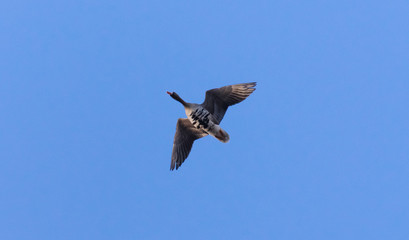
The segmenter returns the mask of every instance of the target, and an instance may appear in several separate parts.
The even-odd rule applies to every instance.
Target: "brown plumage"
[[[240,102],[247,98],[255,89],[256,83],[252,82],[253,83],[246,83],[226,86],[209,90],[206,93],[205,101],[201,104],[188,103],[181,99],[179,95],[173,92],[167,92],[171,97],[180,102],[184,106],[186,114],[189,118],[180,118],[177,123],[172,152],[171,163],[170,169],[173,170],[179,168],[188,156],[191,150],[194,141],[209,134],[223,142],[229,142],[229,136],[227,132],[222,129],[219,125],[223,118],[229,106],[231,106]]]

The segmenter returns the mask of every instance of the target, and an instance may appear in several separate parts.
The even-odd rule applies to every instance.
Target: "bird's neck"
[[[173,96],[174,99],[179,102],[184,106],[186,107],[189,105],[178,95]]]

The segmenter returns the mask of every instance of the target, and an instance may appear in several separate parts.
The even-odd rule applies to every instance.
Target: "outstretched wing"
[[[201,105],[209,111],[213,116],[217,122],[215,123],[219,125],[223,118],[228,107],[232,105],[236,104],[244,100],[255,90],[256,82],[246,83],[226,86],[224,87],[212,89],[206,92],[206,96],[204,101]]]
[[[198,139],[207,135],[208,134],[199,129],[195,128],[187,118],[179,118],[177,123],[173,146],[170,170],[178,169],[182,164],[188,156],[191,150],[194,141]]]

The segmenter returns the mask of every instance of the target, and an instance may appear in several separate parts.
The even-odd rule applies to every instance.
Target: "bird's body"
[[[172,153],[171,170],[178,169],[190,153],[194,141],[204,136],[211,135],[220,141],[225,143],[229,141],[230,138],[228,133],[219,126],[222,119],[229,106],[239,103],[248,97],[255,89],[254,87],[257,83],[246,83],[242,84],[231,85],[219,88],[213,89],[207,91],[205,100],[202,104],[186,103],[179,95],[174,92],[167,92],[170,96],[181,103],[184,107],[187,118],[182,118],[178,119]]]
[[[185,107],[185,111],[188,118],[192,125],[198,129],[199,129],[206,133],[225,143],[229,141],[229,136],[219,125],[214,122],[215,121],[213,116],[207,109],[202,106],[198,104],[191,104],[191,106],[187,107]]]
[[[211,114],[203,107],[198,104],[190,104],[190,106],[189,107],[185,107],[185,112],[187,117],[193,125],[195,127],[199,129],[203,129],[203,130],[207,131],[210,125],[214,123],[211,120]]]

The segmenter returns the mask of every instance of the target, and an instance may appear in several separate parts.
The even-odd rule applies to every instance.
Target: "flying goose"
[[[202,104],[186,103],[176,92],[167,92],[172,98],[180,102],[184,107],[187,118],[179,118],[177,122],[176,131],[174,138],[170,169],[171,170],[178,169],[189,155],[194,141],[205,136],[210,135],[224,143],[228,142],[230,138],[227,132],[222,129],[219,125],[223,118],[229,106],[239,103],[245,99],[255,90],[256,82],[246,83],[226,86],[209,90],[206,93],[205,99]]]

